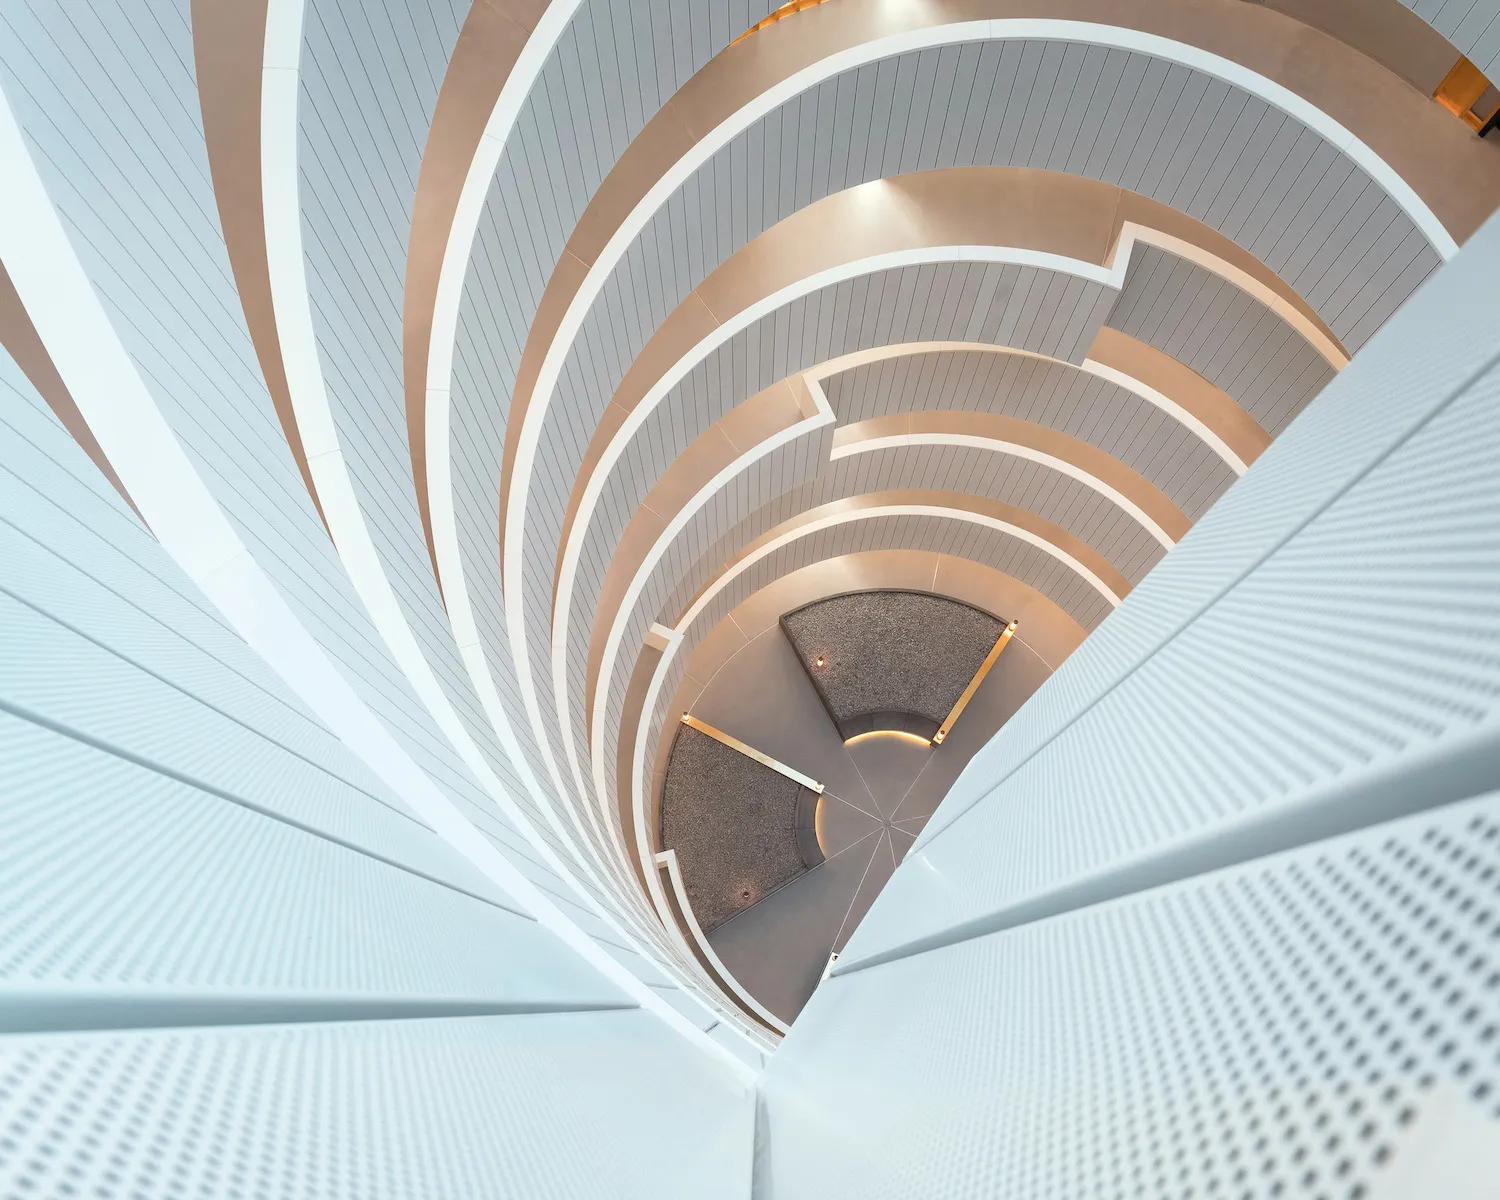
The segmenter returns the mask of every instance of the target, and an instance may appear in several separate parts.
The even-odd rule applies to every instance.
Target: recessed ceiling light
[[[820,667],[825,666],[825,660],[823,656],[818,656],[815,660],[815,666]]]

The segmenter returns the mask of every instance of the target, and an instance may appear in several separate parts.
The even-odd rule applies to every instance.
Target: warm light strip
[[[996,662],[1015,632],[1018,622],[1013,620],[1002,633],[977,671],[932,739],[934,745],[941,744]]]
[[[890,737],[910,741],[923,746],[929,746],[933,744],[930,740],[919,735],[902,730],[888,729],[878,729],[866,731],[844,740],[845,747],[872,739]]]
[[[732,736],[685,713],[681,718],[682,724],[714,739],[811,790],[820,795],[824,792],[824,785],[759,751]]]

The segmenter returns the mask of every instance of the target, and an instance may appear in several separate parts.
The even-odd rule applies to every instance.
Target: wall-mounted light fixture
[[[1480,134],[1484,136],[1500,117],[1500,93],[1479,68],[1466,57],[1461,56],[1435,91],[1434,99]]]

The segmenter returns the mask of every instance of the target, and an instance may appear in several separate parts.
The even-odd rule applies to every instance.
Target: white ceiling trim
[[[621,643],[631,615],[655,568],[665,558],[677,536],[724,485],[760,459],[814,431],[834,426],[836,419],[820,384],[806,379],[816,412],[757,444],[725,466],[679,509],[637,568],[610,625],[595,687],[590,740],[593,788],[599,816],[619,840],[620,833],[608,816],[613,806],[606,782],[604,736],[607,704]],[[572,734],[567,676],[568,633],[572,593],[571,587],[557,596],[563,619],[554,628],[553,667],[559,723],[575,771],[580,771],[575,757],[577,740]],[[585,794],[580,775],[580,794]]]
[[[635,434],[676,385],[708,354],[754,323],[792,301],[846,280],[895,268],[949,261],[972,261],[1031,266],[1085,278],[1118,289],[1123,284],[1124,256],[1112,268],[1026,248],[987,246],[939,246],[894,251],[848,262],[802,278],[736,313],[714,329],[668,368],[630,413],[609,441],[588,479],[563,552],[556,585],[551,640],[554,695],[566,753],[579,784],[579,795],[586,795],[582,772],[568,728],[566,653],[572,596],[586,533],[606,484]],[[514,572],[506,572],[505,600],[519,682],[537,728],[541,727],[540,705],[528,670],[520,668],[525,655],[524,594],[518,563]],[[764,442],[745,456],[747,461],[771,448]],[[713,493],[700,492],[693,502],[699,508]],[[597,788],[604,767],[596,760],[594,774]],[[736,466],[719,474],[725,482],[740,468]],[[821,399],[828,422],[834,418],[825,398]],[[620,834],[606,818],[617,846]],[[822,397],[822,390],[814,384],[815,395]]]
[[[563,364],[587,314],[611,272],[657,210],[673,192],[737,134],[792,97],[841,72],[886,57],[928,47],[983,40],[1028,39],[1067,40],[1136,51],[1197,69],[1245,90],[1294,117],[1349,156],[1388,193],[1446,260],[1457,252],[1457,244],[1428,206],[1389,164],[1345,127],[1301,96],[1250,69],[1195,46],[1124,27],[1048,18],[963,22],[903,32],[847,49],[817,62],[756,97],[696,143],[658,181],[624,221],[591,267],[563,318],[541,365],[532,401],[522,418],[506,510],[503,579],[517,580],[524,533],[524,512],[541,432]],[[507,588],[507,611],[514,647],[520,610],[518,587]],[[523,694],[531,691],[525,646],[515,647],[518,670],[528,675]]]
[[[635,434],[659,404],[702,358],[766,315],[803,296],[847,280],[885,270],[942,262],[967,261],[1031,266],[1076,276],[1119,289],[1123,281],[1124,260],[1111,267],[1027,248],[959,245],[912,248],[857,259],[805,277],[751,304],[716,327],[669,367],[628,415],[609,442],[585,486],[557,578],[551,640],[554,669],[566,637],[565,627],[585,533],[609,476]],[[525,594],[520,558],[525,529],[507,525],[504,552],[506,556],[503,597],[518,687],[544,755],[555,774],[560,776],[558,758],[547,731],[531,665],[525,625]],[[573,805],[569,807],[582,835],[582,821]],[[555,730],[567,742],[568,722]],[[559,795],[568,795],[560,777],[557,781]],[[581,806],[593,810],[580,791]]]
[[[463,286],[489,189],[520,112],[556,44],[584,0],[551,0],[507,76],[468,168],[444,248],[428,341],[425,418],[426,481],[435,565],[455,642],[483,712],[494,726],[513,765],[557,832],[557,817],[538,784],[501,701],[476,620],[465,577],[452,484],[451,425],[451,380]]]
[[[242,637],[333,732],[439,834],[555,935],[643,1007],[750,1083],[755,1072],[603,951],[514,866],[461,813],[412,760],[357,695],[262,570],[178,442],[117,333],[75,251],[37,171],[8,98],[0,90],[0,170],[8,184],[0,190],[0,256],[44,346],[106,456],[158,541]],[[284,9],[267,28],[268,48],[280,48],[287,23]],[[280,60],[267,55],[270,70]]]
[[[737,561],[702,592],[673,627],[683,634],[720,592],[754,564],[805,536],[849,523],[883,517],[932,516],[978,525],[1008,534],[1046,553],[1078,574],[1113,607],[1118,607],[1123,599],[1090,569],[1068,552],[1030,531],[988,514],[936,504],[887,504],[831,513],[800,525],[767,541]]]
[[[482,787],[554,870],[567,879],[573,874],[513,800],[464,725],[434,673],[400,607],[371,536],[342,452],[336,423],[328,399],[312,314],[302,239],[300,176],[298,171],[300,74],[305,0],[270,0],[268,5],[261,110],[262,178],[266,249],[273,314],[292,408],[317,496],[341,562],[387,649],[438,727]],[[502,709],[494,726],[502,746],[523,780],[528,782],[529,768]],[[563,844],[573,846],[577,867],[608,893],[538,789],[533,793]],[[599,914],[618,929],[613,914]]]

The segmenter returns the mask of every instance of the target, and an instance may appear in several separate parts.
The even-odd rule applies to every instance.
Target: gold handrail
[[[932,745],[940,745],[989,672],[1016,630],[1018,622],[1013,619],[1000,636],[981,665],[932,739]]]

